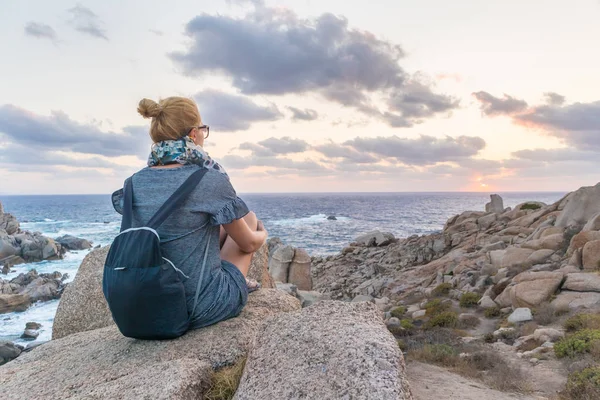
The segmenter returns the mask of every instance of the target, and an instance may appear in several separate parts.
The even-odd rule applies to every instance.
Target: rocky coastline
[[[1,275],[7,275],[12,272],[13,267],[21,264],[62,259],[67,251],[88,250],[93,246],[89,241],[69,235],[65,235],[56,239],[48,238],[37,232],[31,232],[21,229],[19,222],[12,214],[5,213],[2,204],[0,204],[0,315],[15,312],[23,312],[36,302],[43,302],[59,299],[66,288],[69,275],[56,271],[52,273],[38,273],[35,268],[10,279],[3,279]],[[0,365],[41,344],[33,343],[25,347],[6,341],[0,341]],[[26,324],[21,338],[25,340],[35,340],[38,336],[41,325],[36,322],[32,321]]]
[[[482,211],[466,211],[450,218],[439,233],[400,239],[387,232],[374,231],[360,236],[336,255],[311,257],[305,250],[291,247],[272,237],[254,257],[249,276],[262,283],[263,289],[251,295],[249,304],[240,316],[169,342],[139,342],[124,338],[116,331],[101,292],[101,269],[109,247],[94,250],[84,260],[73,283],[64,290],[53,328],[53,340],[1,367],[10,380],[0,378],[0,384],[7,385],[8,398],[18,398],[19,392],[49,358],[92,371],[77,377],[64,369],[42,373],[46,383],[61,375],[69,385],[51,388],[64,396],[108,398],[140,398],[155,392],[155,398],[196,399],[210,392],[223,371],[239,370],[230,398],[243,399],[276,398],[349,398],[412,399],[405,357],[421,372],[430,363],[498,390],[494,398],[504,399],[503,392],[518,393],[519,398],[593,398],[600,390],[592,381],[600,374],[600,260],[600,184],[575,190],[553,204],[527,202],[506,209],[500,196],[493,195]],[[151,364],[172,372],[172,386],[165,387]],[[85,359],[92,354],[100,355],[94,362],[103,369],[99,381]],[[33,383],[27,393],[36,397],[48,395],[50,389]],[[418,387],[416,392],[424,399],[428,388]],[[206,350],[199,343],[219,342]],[[134,366],[149,364],[141,373]],[[329,361],[320,355],[330,354]]]

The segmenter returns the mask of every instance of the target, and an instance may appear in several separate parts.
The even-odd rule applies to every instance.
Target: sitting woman
[[[143,226],[191,174],[201,169],[208,170],[200,182],[183,203],[158,229],[163,254],[187,276],[184,285],[188,312],[193,314],[190,319],[190,328],[194,329],[210,325],[238,315],[246,304],[248,292],[258,288],[258,283],[246,280],[253,253],[266,241],[267,233],[262,224],[237,195],[224,169],[209,157],[202,147],[209,134],[209,127],[203,124],[196,104],[190,98],[170,97],[157,102],[147,99],[140,100],[138,111],[144,118],[151,118],[150,134],[153,143],[147,167],[134,174],[131,179],[133,194],[133,226]],[[113,195],[114,208],[122,214],[122,190]],[[196,293],[200,294],[195,311]],[[201,270],[205,259],[205,269]]]

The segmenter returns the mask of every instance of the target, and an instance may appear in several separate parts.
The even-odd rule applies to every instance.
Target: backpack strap
[[[189,176],[184,182],[163,204],[151,218],[145,226],[149,227],[155,230],[180,206],[200,182],[204,176],[208,171],[208,169],[202,168]],[[125,181],[124,188],[124,202],[121,228],[121,232],[132,227],[133,205],[133,190],[131,177]]]
[[[132,227],[132,216],[133,212],[132,207],[133,199],[133,191],[132,186],[131,177],[126,179],[124,186],[123,200],[124,202],[122,209],[122,221],[120,231],[121,232]]]
[[[148,222],[146,226],[156,230],[177,208],[179,208],[184,201],[200,182],[204,176],[208,171],[208,169],[203,168],[191,174],[184,182],[165,202]]]
[[[211,236],[210,231],[208,234],[208,239],[207,244],[205,250],[203,261],[201,268],[196,290],[194,302],[192,310],[190,314],[190,321],[191,321],[194,315],[197,305],[200,293],[200,290],[206,265],[207,257],[208,254]]]

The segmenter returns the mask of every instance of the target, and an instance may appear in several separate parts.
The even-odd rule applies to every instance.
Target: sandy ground
[[[408,377],[412,392],[415,400],[436,400],[440,399],[449,400],[539,400],[549,398],[544,396],[516,394],[501,392],[490,388],[477,381],[463,377],[436,366],[413,361],[407,364]]]

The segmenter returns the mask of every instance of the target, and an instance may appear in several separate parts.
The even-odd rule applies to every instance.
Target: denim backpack
[[[140,339],[169,339],[181,336],[188,330],[189,324],[198,302],[198,297],[206,262],[210,237],[207,243],[196,291],[192,313],[188,313],[183,280],[189,278],[169,260],[162,255],[159,235],[156,230],[180,206],[199,183],[207,171],[203,168],[193,174],[177,189],[144,226],[132,228],[133,191],[131,177],[125,182],[123,215],[121,229],[110,248],[104,267],[103,280],[103,292],[116,325],[124,336]]]

